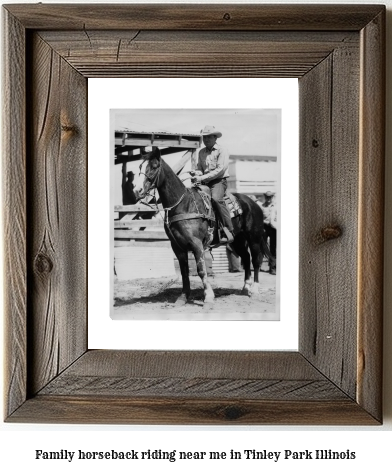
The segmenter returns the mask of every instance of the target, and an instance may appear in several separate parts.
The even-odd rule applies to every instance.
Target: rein
[[[163,207],[164,211],[169,211],[173,209],[178,205],[180,204],[180,203],[183,199],[185,197],[186,191],[185,191],[180,198],[173,206],[165,208],[164,209]]]
[[[195,197],[191,190],[187,188],[184,194],[176,204],[170,208],[165,208],[166,213],[165,214],[165,222],[169,228],[172,223],[184,220],[187,220],[199,218],[205,219],[211,221],[215,221],[215,218],[209,213],[201,213],[198,208]],[[185,195],[187,191],[192,197],[196,212],[189,212],[178,214],[173,216],[169,219],[168,211],[176,207],[182,200]],[[207,206],[204,204],[206,211],[208,210]]]
[[[201,213],[198,208],[195,197],[191,190],[186,187],[184,192],[178,200],[171,206],[164,208],[165,214],[165,223],[169,228],[171,223],[179,221],[184,220],[199,218],[206,219],[206,220],[215,221],[214,217],[209,213]],[[189,212],[180,214],[173,216],[169,219],[169,212],[178,206],[182,201],[187,193],[187,192],[191,194],[196,211],[192,213]],[[141,168],[145,160],[144,160],[140,166],[140,174],[143,174],[150,183],[150,187],[146,193],[148,195],[152,195],[148,193],[152,189],[156,189],[159,185],[159,181],[162,165],[160,164],[156,172],[151,174],[142,173]],[[206,208],[207,211],[206,203],[204,204]]]

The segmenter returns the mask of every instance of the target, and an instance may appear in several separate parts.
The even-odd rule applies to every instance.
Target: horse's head
[[[158,147],[153,147],[151,152],[147,152],[144,146],[141,149],[142,162],[139,168],[139,176],[135,185],[134,191],[136,195],[137,199],[141,199],[152,189],[156,188],[159,184],[160,180],[161,162],[161,156],[160,151]]]

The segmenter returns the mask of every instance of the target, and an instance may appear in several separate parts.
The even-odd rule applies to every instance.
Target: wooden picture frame
[[[368,425],[382,423],[383,165],[384,160],[385,44],[385,6],[372,5],[78,5],[20,4],[3,6],[4,34],[4,121],[3,168],[5,207],[5,315],[6,319],[5,420],[11,422],[79,423]],[[299,77],[300,100],[300,239],[299,352],[139,351],[88,350],[87,341],[87,87],[89,77]]]

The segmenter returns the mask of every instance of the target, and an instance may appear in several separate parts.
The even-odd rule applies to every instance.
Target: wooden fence
[[[135,205],[121,206],[115,206],[115,212],[127,214],[122,219],[114,221],[114,244],[115,248],[122,247],[136,247],[138,248],[129,254],[137,255],[137,262],[140,263],[142,257],[147,259],[151,256],[152,248],[163,248],[161,253],[166,255],[164,248],[170,249],[174,263],[175,269],[179,271],[179,264],[174,254],[171,249],[171,245],[164,229],[164,225],[163,216],[159,213],[162,212],[162,207],[151,206],[140,204]],[[205,257],[208,274],[227,272],[229,269],[225,246],[213,250],[211,256],[210,252],[206,252]],[[189,267],[191,275],[197,275],[195,260],[193,254],[189,252]],[[167,258],[159,259],[154,265],[155,271],[159,273],[164,273],[164,269],[158,264],[167,265]],[[114,253],[120,255],[120,251]],[[151,218],[145,218],[149,216],[150,214]],[[155,253],[155,257],[159,254]]]

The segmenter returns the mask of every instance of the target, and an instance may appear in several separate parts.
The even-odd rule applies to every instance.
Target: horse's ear
[[[160,158],[161,156],[160,149],[158,147],[154,146],[152,148],[152,153],[155,158]]]
[[[153,158],[158,159],[160,159],[161,155],[159,147],[153,146],[151,151],[149,152],[146,151],[146,147],[144,146],[143,148],[141,145],[140,149],[140,153],[143,158],[149,160]]]

